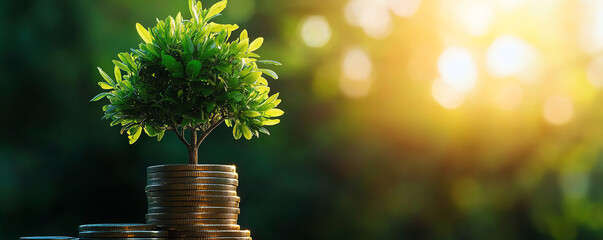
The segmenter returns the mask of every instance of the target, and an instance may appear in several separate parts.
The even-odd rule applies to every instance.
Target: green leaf
[[[260,69],[260,71],[269,76],[273,78],[274,79],[278,79],[278,75],[273,71],[269,69]]]
[[[240,92],[231,92],[227,94],[228,98],[235,101],[236,102],[241,101],[243,97],[243,94]]]
[[[209,88],[203,88],[202,91],[202,95],[206,97],[213,93],[214,91],[213,89]]]
[[[157,141],[161,141],[165,133],[165,130],[162,130],[162,131],[158,133],[157,137]]]
[[[94,102],[97,101],[110,94],[109,92],[102,92],[91,99],[90,102]]]
[[[263,38],[261,37],[260,37],[256,39],[249,45],[248,51],[251,52],[252,52],[260,48],[263,42]]]
[[[265,112],[264,116],[267,117],[278,117],[283,115],[284,113],[285,112],[280,109],[275,108],[271,109]]]
[[[239,38],[240,40],[247,39],[248,39],[248,34],[247,30],[244,29],[241,33]]]
[[[233,128],[233,136],[235,139],[236,140],[240,139],[242,134],[241,126],[238,122],[236,123],[235,124]]]
[[[129,67],[129,68],[134,70],[135,71],[137,70],[137,66],[134,61],[131,55],[127,53],[119,53],[118,56],[122,62],[126,63]]]
[[[251,84],[255,83],[257,79],[259,79],[262,73],[260,72],[254,72],[249,74],[244,78],[243,78],[242,82],[249,84]]]
[[[265,126],[270,126],[275,125],[281,122],[280,121],[279,119],[269,119],[271,120],[266,120],[262,122],[262,125]]]
[[[158,135],[159,133],[155,128],[149,125],[145,125],[144,128],[145,133],[150,137],[153,137]]]
[[[266,128],[262,127],[261,127],[257,130],[259,130],[259,132],[269,135],[270,135],[270,133]]]
[[[279,66],[283,65],[279,62],[271,60],[260,60],[256,61],[259,63],[263,63],[273,65]]]
[[[242,132],[244,137],[248,140],[250,140],[252,138],[252,134],[250,130],[246,125],[242,125]]]
[[[130,69],[123,63],[116,60],[113,60],[114,65],[118,67],[122,70],[128,72],[130,72]]]
[[[183,68],[181,64],[174,58],[171,56],[166,54],[162,56],[162,65],[168,69],[168,71],[172,72],[173,73],[181,73],[183,72]]]
[[[105,82],[98,82],[98,85],[103,89],[108,90],[113,89],[113,87]]]
[[[136,23],[136,28],[141,38],[147,43],[152,43],[152,37],[148,31],[148,30],[143,27],[140,23]]]
[[[215,107],[216,103],[215,105],[215,102],[210,102],[206,105],[206,109],[208,113],[212,111]]]
[[[247,117],[248,117],[252,118],[261,116],[261,114],[259,112],[251,110],[247,110],[242,113]]]
[[[195,3],[198,1],[193,0],[189,0],[189,8],[191,15],[195,21],[196,20],[198,23],[199,19],[198,10],[195,5]]]
[[[201,68],[202,67],[200,62],[197,60],[192,60],[194,61],[190,61],[187,65],[186,70],[187,77],[188,76],[192,78],[197,78],[199,75]]]
[[[128,134],[129,144],[132,144],[136,142],[140,136],[142,131],[142,128],[139,126],[141,125],[135,125],[128,129]]]
[[[223,0],[223,1],[218,2],[211,7],[210,8],[205,18],[209,18],[214,16],[220,13],[225,8],[227,4],[227,0]]]
[[[194,50],[194,46],[191,39],[188,35],[189,34],[184,34],[182,41],[182,45],[185,52],[191,55],[193,54]]]
[[[106,73],[99,67],[97,67],[101,75],[105,80],[108,83],[113,86],[115,85],[115,81]]]
[[[122,77],[120,69],[118,66],[115,66],[114,68],[114,72],[115,78],[118,84],[119,83],[122,81]]]

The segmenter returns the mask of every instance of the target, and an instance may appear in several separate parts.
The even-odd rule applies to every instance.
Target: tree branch
[[[173,126],[172,129],[173,132],[175,132],[181,142],[185,144],[187,147],[188,148],[192,145],[190,144],[189,144],[187,140],[183,137],[184,129],[183,127],[183,131],[181,134],[178,130],[177,126]]]
[[[196,146],[198,148],[202,142],[209,134],[212,131],[223,122],[224,122],[225,118],[221,118],[221,119],[212,125],[208,130],[204,131],[202,135],[200,136],[198,140],[195,144],[195,148]]]

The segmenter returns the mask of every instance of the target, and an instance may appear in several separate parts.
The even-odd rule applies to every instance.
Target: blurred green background
[[[215,20],[220,23],[236,23],[253,38],[262,36],[266,39],[258,54],[285,64],[275,68],[281,79],[270,82],[273,91],[281,93],[282,123],[270,129],[272,135],[249,141],[234,141],[229,128],[221,125],[201,144],[199,162],[237,164],[240,177],[241,212],[239,225],[250,230],[256,239],[603,239],[603,191],[595,186],[603,181],[603,112],[599,111],[603,97],[603,3],[598,1],[542,0],[443,1],[399,0],[341,0],[323,1],[231,0],[223,15]],[[87,102],[99,91],[97,66],[112,70],[112,58],[141,42],[134,26],[137,21],[149,28],[158,19],[181,12],[188,18],[187,1],[137,0],[125,1],[25,0],[0,2],[0,114],[0,239],[10,239],[30,235],[76,235],[79,223],[144,222],[146,204],[144,191],[146,166],[187,162],[187,151],[172,133],[159,143],[146,137],[131,146],[126,137],[102,119],[101,103]],[[203,0],[205,8],[215,3]]]

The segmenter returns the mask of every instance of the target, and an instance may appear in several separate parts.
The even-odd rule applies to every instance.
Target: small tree
[[[200,1],[188,0],[192,19],[184,20],[179,12],[175,19],[170,16],[164,20],[157,19],[157,25],[149,30],[137,23],[136,28],[143,41],[138,48],[118,55],[119,60],[113,60],[115,78],[112,78],[100,68],[97,68],[105,81],[98,83],[102,89],[108,90],[97,95],[90,101],[97,101],[106,97],[110,103],[102,107],[104,114],[103,118],[112,120],[110,126],[121,125],[121,133],[127,132],[130,144],[136,142],[143,130],[149,136],[161,140],[166,130],[173,131],[188,148],[190,164],[198,164],[198,148],[207,135],[223,122],[229,127],[233,127],[234,139],[259,137],[259,133],[270,134],[264,126],[276,125],[284,111],[276,108],[281,101],[278,97],[278,93],[269,96],[268,82],[261,74],[277,79],[277,74],[271,70],[258,68],[258,63],[280,65],[277,61],[257,60],[260,56],[253,52],[262,45],[263,41],[261,37],[250,42],[247,31],[243,30],[237,40],[227,41],[238,25],[210,23],[226,7],[227,1],[220,1],[208,9],[203,9]],[[190,131],[190,137],[186,140],[185,131]]]

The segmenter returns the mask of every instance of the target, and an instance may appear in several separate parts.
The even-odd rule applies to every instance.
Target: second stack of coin
[[[165,231],[158,231],[155,225],[149,224],[88,224],[79,226],[79,236],[81,240],[101,240],[109,239],[132,240],[165,240],[169,232]]]
[[[173,238],[219,239],[236,239],[247,240],[251,239],[249,230],[241,230],[237,222],[240,211],[239,207],[240,197],[237,196],[238,176],[235,165],[196,164],[198,165],[162,165],[149,167],[147,171],[147,185],[146,190],[148,205],[147,223],[157,225],[159,229],[169,230],[169,236]]]

